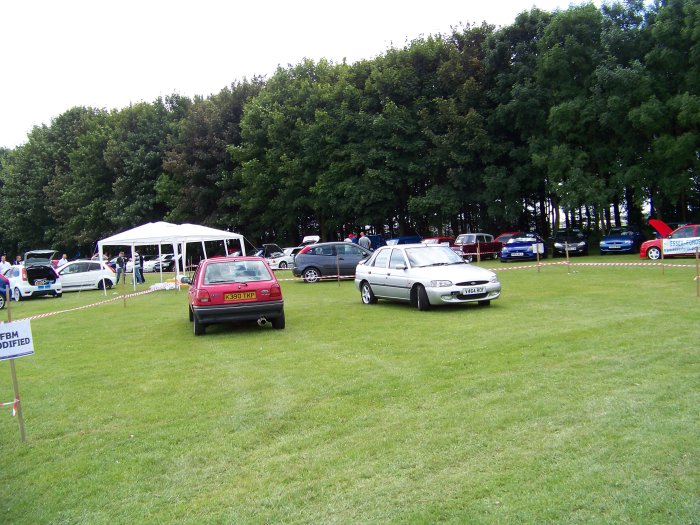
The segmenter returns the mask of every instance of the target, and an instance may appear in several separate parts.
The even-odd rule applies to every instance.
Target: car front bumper
[[[426,287],[426,291],[430,305],[457,304],[494,300],[500,296],[501,290],[501,282],[496,282],[477,286],[484,290],[477,293],[463,293],[472,291],[467,288],[477,288],[475,287],[464,287],[460,286],[442,287]]]

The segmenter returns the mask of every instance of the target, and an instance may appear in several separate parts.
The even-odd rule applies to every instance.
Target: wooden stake
[[[20,434],[21,441],[24,442],[26,441],[26,437],[23,417],[22,410],[22,405],[19,394],[19,390],[14,359],[10,359],[10,364],[15,400],[17,408],[17,414],[18,419]]]

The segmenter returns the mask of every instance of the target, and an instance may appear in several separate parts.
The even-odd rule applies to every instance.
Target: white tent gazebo
[[[148,223],[98,241],[98,251],[100,260],[103,259],[103,246],[130,246],[133,259],[136,246],[151,245],[158,245],[161,256],[162,245],[171,245],[175,258],[175,267],[176,275],[180,274],[181,268],[184,273],[186,257],[186,247],[189,242],[201,242],[204,257],[207,258],[205,241],[223,241],[226,254],[229,254],[228,240],[239,241],[241,254],[245,255],[244,237],[239,234],[199,225],[189,224],[174,224],[162,221],[160,222]],[[182,253],[182,268],[179,262]]]

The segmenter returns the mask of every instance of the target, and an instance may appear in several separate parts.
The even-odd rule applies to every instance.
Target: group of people
[[[351,242],[356,243],[360,246],[370,251],[372,248],[371,240],[366,236],[365,232],[361,231],[358,238],[354,233],[350,233],[345,240],[347,242]]]
[[[124,285],[126,281],[126,268],[128,260],[124,251],[120,251],[116,261],[117,285],[121,281]],[[145,283],[145,279],[143,271],[143,265],[144,261],[143,256],[136,252],[134,252],[133,274],[137,284]]]

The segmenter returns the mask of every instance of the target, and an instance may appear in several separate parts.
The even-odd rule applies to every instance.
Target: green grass
[[[362,305],[352,282],[308,284],[283,280],[287,328],[281,331],[249,325],[208,327],[205,337],[194,337],[187,318],[185,292],[159,292],[32,320],[36,355],[16,360],[28,442],[20,444],[17,420],[0,411],[1,524],[232,523],[697,523],[700,512],[700,399],[698,334],[699,304],[692,268],[560,266],[499,271],[504,294],[489,307],[440,308],[423,313],[401,304]],[[99,291],[11,304],[13,319],[102,301]],[[13,399],[9,364],[0,365],[0,402]],[[573,262],[639,261],[623,256],[577,259]],[[693,265],[689,258],[674,263]]]

